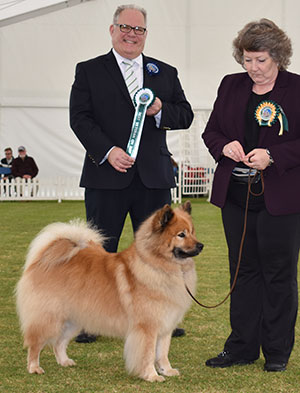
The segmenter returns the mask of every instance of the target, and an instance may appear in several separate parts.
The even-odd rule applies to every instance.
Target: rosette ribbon
[[[254,116],[256,120],[260,126],[267,126],[271,127],[275,122],[278,118],[280,125],[279,135],[283,135],[283,131],[288,131],[288,121],[286,116],[281,106],[273,101],[262,101],[255,110]]]
[[[156,75],[160,73],[160,70],[157,64],[155,63],[147,63],[146,66],[146,70],[149,75],[152,76]]]
[[[136,93],[133,99],[134,104],[136,108],[134,117],[130,136],[128,142],[126,152],[128,155],[135,159],[138,153],[139,146],[141,138],[143,127],[147,109],[152,105],[155,99],[155,96],[152,90],[148,88],[140,88]]]

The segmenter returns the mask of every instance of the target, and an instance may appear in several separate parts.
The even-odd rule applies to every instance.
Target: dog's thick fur
[[[66,349],[69,341],[83,329],[94,334],[121,337],[125,338],[124,354],[127,371],[148,381],[163,381],[165,376],[178,375],[178,371],[172,368],[168,359],[168,353],[172,331],[182,319],[192,302],[185,288],[185,282],[191,291],[195,291],[196,275],[192,256],[198,255],[203,246],[197,241],[190,215],[190,202],[181,207],[174,209],[167,205],[150,216],[141,226],[136,234],[134,243],[127,249],[118,253],[107,253],[102,246],[104,239],[98,232],[82,222],[55,223],[48,226],[32,241],[27,257],[23,274],[16,288],[17,308],[24,337],[24,344],[28,349],[28,372],[40,374],[44,372],[39,363],[40,350],[47,344],[52,345],[58,363],[63,366],[71,366],[76,363],[66,355]]]

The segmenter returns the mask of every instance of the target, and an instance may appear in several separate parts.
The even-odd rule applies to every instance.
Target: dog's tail
[[[105,241],[105,237],[100,232],[84,221],[78,219],[65,223],[59,222],[48,225],[40,232],[30,244],[24,267],[25,271],[34,263],[38,261],[43,264],[44,261],[46,268],[53,265],[68,261],[80,251],[88,246],[92,242],[102,245]]]

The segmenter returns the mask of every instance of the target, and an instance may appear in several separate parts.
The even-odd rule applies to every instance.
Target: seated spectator
[[[12,174],[14,178],[18,177],[26,179],[31,179],[37,176],[38,172],[38,168],[33,158],[28,156],[26,152],[25,146],[21,146],[17,149],[19,154],[17,158],[13,160],[12,167]]]
[[[1,158],[1,167],[11,169],[12,167],[12,163],[14,159],[12,149],[9,147],[8,147],[4,149],[5,156],[2,160]],[[11,179],[13,176],[10,174],[6,175],[4,175],[3,178],[4,180],[9,179]]]

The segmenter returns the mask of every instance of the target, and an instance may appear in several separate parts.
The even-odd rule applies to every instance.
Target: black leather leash
[[[193,295],[190,291],[187,285],[185,283],[185,287],[188,293],[195,302],[200,306],[204,308],[210,309],[219,307],[221,305],[226,301],[233,291],[235,287],[240,267],[243,247],[246,233],[247,224],[248,210],[249,200],[250,194],[257,196],[261,196],[264,192],[264,182],[263,171],[257,171],[254,176],[250,176],[250,171],[248,177],[248,188],[245,208],[245,212],[242,237],[240,244],[239,252],[238,261],[235,274],[234,279],[229,292],[223,300],[217,304],[213,305],[205,305],[198,301]],[[262,190],[260,193],[256,194],[251,191],[251,186],[258,174],[260,174],[262,185]]]

